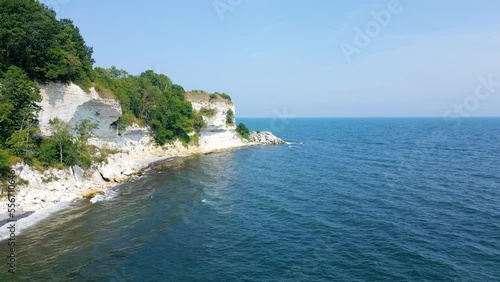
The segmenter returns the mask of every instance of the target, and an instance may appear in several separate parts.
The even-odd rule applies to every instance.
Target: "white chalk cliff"
[[[93,88],[87,93],[75,84],[50,83],[45,85],[40,85],[41,93],[43,99],[41,103],[42,110],[39,115],[40,127],[43,135],[48,135],[48,125],[50,120],[56,117],[69,123],[72,127],[85,118],[99,124],[99,128],[95,131],[96,137],[89,140],[90,143],[102,148],[117,149],[119,153],[109,156],[106,163],[94,164],[91,168],[84,170],[77,166],[64,170],[51,169],[43,172],[22,164],[17,164],[14,168],[22,179],[28,180],[29,184],[19,187],[17,196],[18,212],[34,211],[51,206],[59,202],[72,200],[101,192],[115,183],[123,181],[138,173],[141,169],[153,162],[166,159],[171,157],[205,153],[226,149],[261,144],[281,144],[285,142],[268,132],[252,132],[248,140],[240,137],[236,132],[236,127],[234,123],[230,124],[226,123],[228,110],[236,112],[235,108],[231,101],[220,98],[211,99],[208,94],[200,93],[185,96],[187,100],[191,102],[194,110],[199,112],[202,108],[214,110],[214,115],[210,117],[203,117],[206,125],[199,133],[199,143],[186,146],[179,141],[163,146],[157,146],[154,142],[148,129],[136,125],[128,127],[125,132],[119,135],[114,124],[121,116],[122,110],[118,101],[113,99],[103,99]],[[7,204],[5,197],[0,202],[3,206]],[[1,210],[6,211],[6,207]]]
[[[84,119],[88,119],[98,124],[99,128],[94,132],[101,138],[112,138],[117,135],[116,128],[112,128],[110,125],[119,119],[122,114],[122,110],[119,102],[114,99],[104,99],[100,97],[93,87],[88,94],[78,86],[72,83],[68,84],[58,83],[50,83],[45,85],[39,85],[42,98],[40,105],[42,109],[39,115],[40,128],[43,135],[49,135],[48,129],[49,121],[57,117],[63,121],[68,123],[73,127],[79,122]]]

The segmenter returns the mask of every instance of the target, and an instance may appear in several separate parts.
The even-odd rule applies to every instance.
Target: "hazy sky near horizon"
[[[301,117],[333,116],[337,117],[450,116],[500,116],[500,1],[492,0],[467,1],[403,0],[348,1],[322,0],[188,0],[115,1],[89,0],[42,0],[56,11],[59,17],[71,18],[80,29],[88,45],[93,46],[96,66],[109,67],[114,65],[136,75],[149,68],[163,73],[186,89],[199,89],[229,93],[233,97],[239,117],[269,117],[278,116]]]

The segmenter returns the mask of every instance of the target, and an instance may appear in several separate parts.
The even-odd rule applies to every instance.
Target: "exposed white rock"
[[[122,173],[123,175],[127,176],[131,176],[135,174],[136,172],[136,171],[129,167],[125,169]]]
[[[97,138],[90,139],[89,143],[101,148],[105,148],[119,151],[119,153],[108,156],[107,161],[85,170],[77,166],[64,170],[50,169],[42,173],[27,165],[19,164],[14,167],[18,175],[30,183],[24,186],[18,186],[16,201],[20,210],[27,211],[35,211],[62,202],[69,202],[87,195],[91,195],[110,187],[109,183],[121,182],[136,174],[150,163],[176,156],[184,156],[240,147],[262,144],[283,144],[284,142],[269,132],[252,132],[248,140],[241,138],[236,132],[236,127],[234,123],[227,123],[227,114],[230,110],[236,113],[234,105],[228,100],[218,99],[210,100],[206,94],[191,97],[187,97],[196,112],[203,108],[214,109],[215,115],[203,118],[207,126],[200,131],[198,144],[191,144],[187,146],[178,141],[164,146],[156,146],[148,128],[135,125],[127,128],[121,135],[117,134],[116,129],[110,125],[122,115],[122,110],[118,101],[101,98],[93,88],[88,94],[74,84],[50,83],[41,86],[42,102],[42,110],[39,117],[42,134],[49,134],[48,129],[49,120],[57,117],[64,121],[69,122],[72,126],[86,118],[99,124],[99,128],[96,132]],[[0,218],[5,217],[3,213],[8,209],[4,206],[8,203],[5,198],[0,200]]]
[[[253,142],[258,144],[271,145],[285,144],[287,142],[285,142],[281,139],[277,137],[270,132],[264,131],[266,132],[251,132],[249,139],[250,142]]]
[[[72,173],[73,171],[73,175],[75,179],[75,180],[80,182],[84,180],[84,172],[82,168],[78,166],[73,166],[72,168],[71,166]]]
[[[39,85],[42,98],[40,105],[43,108],[39,114],[40,127],[42,135],[49,135],[50,133],[48,128],[50,120],[56,118],[69,123],[73,127],[84,119],[88,119],[100,126],[95,133],[104,138],[109,138],[117,136],[116,128],[112,127],[111,124],[119,119],[122,113],[121,107],[118,101],[114,99],[102,99],[93,87],[88,94],[78,86],[72,83],[67,84],[61,83],[51,83]]]
[[[201,94],[202,96],[198,98],[187,98],[191,103],[194,110],[199,112],[202,108],[214,110],[215,114],[210,117],[203,116],[203,119],[206,124],[206,127],[202,129],[199,135],[199,149],[203,152],[213,151],[230,148],[245,146],[247,143],[236,134],[236,127],[235,122],[231,123],[227,123],[227,113],[231,110],[235,116],[236,112],[234,105],[229,101],[221,99],[220,98],[212,101],[208,99],[206,94]]]
[[[216,112],[213,116],[209,117],[203,117],[207,127],[202,130],[207,131],[214,131],[216,132],[228,130],[235,130],[236,126],[234,122],[231,124],[227,124],[226,121],[228,111],[231,110],[235,116],[236,112],[234,105],[228,101],[215,100],[215,101],[206,100],[188,99],[191,103],[194,111],[199,111],[203,108],[208,109],[212,109]]]

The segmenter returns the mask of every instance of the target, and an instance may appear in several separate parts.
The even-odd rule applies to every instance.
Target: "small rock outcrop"
[[[206,125],[199,133],[199,149],[206,152],[224,149],[244,146],[246,142],[236,135],[236,125],[233,118],[232,122],[228,122],[228,112],[232,111],[234,116],[236,112],[233,102],[219,97],[212,98],[209,94],[200,92],[190,92],[186,94],[186,100],[191,102],[194,111],[199,112],[203,110],[207,110],[212,112],[212,115],[201,115]]]
[[[286,142],[279,138],[274,135],[270,132],[264,131],[266,132],[257,132],[253,131],[255,132],[251,132],[249,137],[249,141],[254,143],[266,145],[273,145],[286,144]]]

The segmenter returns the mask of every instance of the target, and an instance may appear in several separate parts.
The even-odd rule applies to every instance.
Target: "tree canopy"
[[[179,139],[185,142],[190,142],[189,132],[200,130],[204,124],[201,116],[193,111],[191,103],[184,100],[184,89],[179,85],[173,84],[169,77],[163,74],[158,74],[151,70],[145,71],[138,76],[128,75],[124,70],[119,70],[115,67],[111,67],[110,69],[96,68],[96,88],[101,91],[107,91],[112,93],[119,99],[124,114],[117,125],[122,129],[134,122],[150,126],[157,142],[162,145],[167,142]]]
[[[55,80],[68,81],[73,81],[85,89],[89,88],[93,75],[92,66],[94,62],[92,58],[93,49],[87,46],[79,30],[70,19],[57,20],[54,12],[46,6],[34,0],[0,0],[0,71],[6,71],[10,66],[14,65],[24,70],[30,79],[35,79],[41,81]]]
[[[87,144],[87,140],[93,136],[93,132],[98,126],[85,119],[73,129],[62,120],[55,119],[50,122],[51,136],[41,136],[38,124],[39,103],[42,99],[36,82],[43,83],[53,81],[74,82],[87,91],[93,86],[100,95],[106,98],[117,98],[121,104],[124,115],[115,123],[120,131],[134,123],[150,127],[157,143],[162,145],[168,142],[178,139],[186,143],[195,142],[199,138],[191,132],[198,132],[204,125],[201,115],[193,111],[191,103],[184,100],[185,91],[183,87],[173,83],[168,76],[148,70],[138,75],[131,75],[126,71],[115,67],[107,68],[93,67],[93,49],[87,45],[79,30],[70,19],[57,19],[55,12],[37,0],[0,0],[0,173],[0,177],[5,174],[11,162],[21,160],[29,164],[44,166],[66,166],[73,165],[90,166],[95,149]],[[228,114],[228,123],[234,124],[234,114],[231,110]],[[231,100],[228,94],[218,93],[213,96]]]

